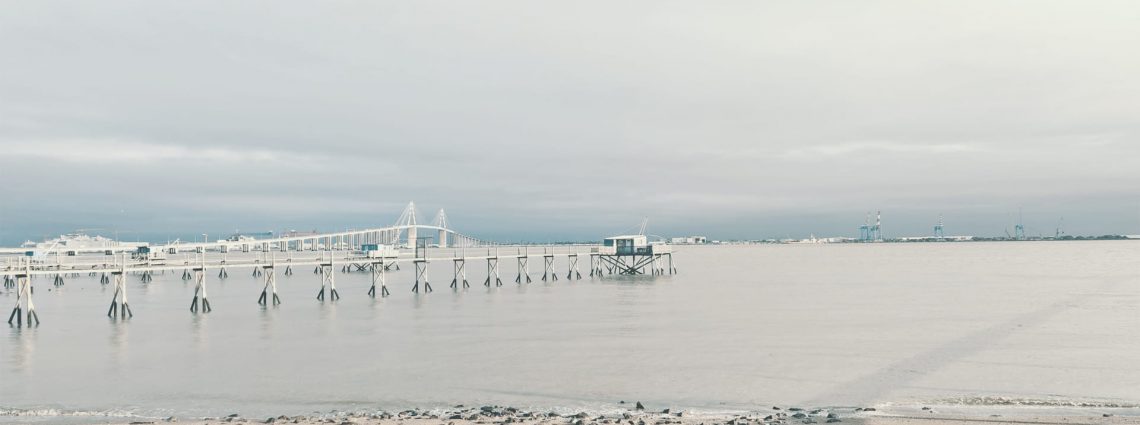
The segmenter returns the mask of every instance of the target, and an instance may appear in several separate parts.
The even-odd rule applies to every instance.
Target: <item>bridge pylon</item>
[[[449,230],[446,215],[443,209],[440,209],[433,224],[439,228],[438,233],[438,240],[437,244],[439,248],[444,248],[448,247],[448,234]]]

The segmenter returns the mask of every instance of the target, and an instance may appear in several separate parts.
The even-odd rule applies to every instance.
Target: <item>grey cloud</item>
[[[1129,1],[863,2],[369,2],[45,2],[13,2],[0,7],[0,162],[0,196],[18,201],[0,204],[0,243],[97,224],[157,233],[257,227],[380,225],[393,220],[406,200],[447,210],[474,234],[513,239],[593,238],[649,215],[657,233],[705,233],[722,238],[854,234],[866,210],[887,209],[898,234],[925,234],[940,211],[964,233],[999,234],[1008,214],[1024,206],[1042,229],[1064,214],[1072,233],[1138,233],[1136,198],[1140,80],[1138,5]]]

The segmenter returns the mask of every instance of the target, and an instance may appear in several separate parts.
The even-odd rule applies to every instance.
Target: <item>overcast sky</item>
[[[499,240],[589,239],[630,228],[649,215],[650,233],[730,238],[856,236],[867,211],[883,210],[886,236],[925,235],[944,213],[948,234],[1002,235],[1023,208],[1029,234],[1052,234],[1062,216],[1070,234],[1140,233],[1140,1],[686,1],[265,1],[145,1],[94,2],[6,1],[0,7],[0,243],[6,245],[82,228],[116,229],[128,239],[217,232],[381,226],[393,223],[406,202],[415,200],[425,221],[445,207],[455,229]]]

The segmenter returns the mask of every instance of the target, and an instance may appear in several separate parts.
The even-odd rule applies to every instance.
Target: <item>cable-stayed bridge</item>
[[[393,225],[385,227],[342,231],[329,233],[301,235],[295,234],[255,240],[227,240],[199,243],[184,243],[157,246],[156,250],[170,254],[192,250],[199,251],[211,249],[217,249],[224,252],[239,251],[296,251],[343,250],[360,249],[368,245],[383,245],[395,248],[415,248],[417,243],[437,248],[469,248],[501,245],[464,234],[449,228],[444,210],[440,210],[431,224],[418,224],[415,203],[410,203]]]
[[[454,247],[463,248],[494,246],[501,245],[463,234],[449,228],[444,210],[440,210],[431,224],[418,224],[415,203],[410,203],[392,226],[313,234],[289,234],[260,239],[244,238],[233,238],[224,240],[195,242],[178,242],[146,246],[141,249],[133,244],[116,247],[72,247],[60,245],[43,248],[0,248],[0,254],[15,254],[42,257],[54,255],[67,255],[72,256],[85,253],[115,254],[123,252],[138,253],[148,253],[155,257],[170,254],[211,251],[229,252],[276,251],[282,252],[299,251],[341,250],[359,249],[367,245],[383,245],[395,248],[414,248],[417,242],[440,248]]]

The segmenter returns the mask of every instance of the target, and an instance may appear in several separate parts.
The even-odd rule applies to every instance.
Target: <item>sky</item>
[[[1052,235],[1062,218],[1068,234],[1140,234],[1140,3],[1133,1],[477,1],[153,1],[63,2],[47,1],[0,3],[0,246],[81,229],[145,240],[214,232],[364,228],[392,224],[408,201],[415,201],[425,222],[444,207],[453,229],[500,241],[592,240],[634,228],[649,216],[649,233],[666,236],[706,235],[717,240],[856,235],[868,212],[882,211],[885,237],[928,235],[942,214],[948,235],[1002,235],[1022,216],[1029,235]]]

